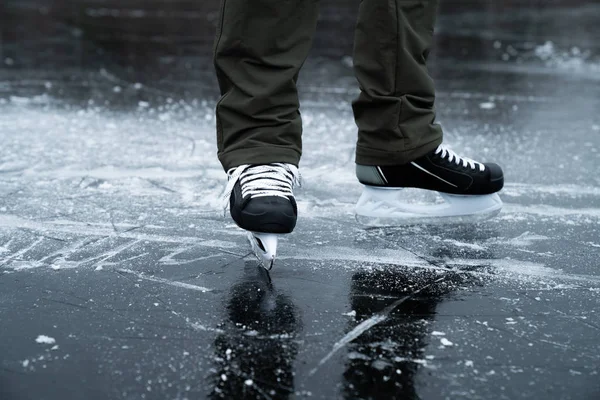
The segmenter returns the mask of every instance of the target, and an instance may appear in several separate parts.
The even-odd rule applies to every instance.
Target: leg
[[[479,220],[495,216],[503,205],[497,193],[502,189],[504,181],[502,168],[493,163],[482,163],[460,156],[442,144],[442,130],[435,122],[435,94],[433,82],[427,71],[426,62],[432,43],[438,0],[362,0],[355,40],[355,68],[362,92],[354,104],[355,117],[359,130],[356,173],[359,181],[366,186],[357,206],[357,215],[379,223],[383,220],[396,224],[433,221],[431,222]],[[407,187],[439,192],[445,203],[424,205],[407,201],[402,190]]]
[[[301,140],[302,126],[296,84],[299,71],[308,54],[316,26],[318,0],[222,0],[220,23],[215,44],[214,61],[222,96],[217,106],[217,138],[219,159],[226,170],[244,164],[290,163],[297,166],[301,155]]]
[[[441,127],[435,123],[434,101],[435,97],[434,85],[425,64],[433,41],[433,32],[439,0],[362,0],[356,31],[354,58],[355,71],[362,92],[353,105],[356,120],[359,130],[356,163],[366,165],[395,165],[408,163],[435,149],[442,141]]]

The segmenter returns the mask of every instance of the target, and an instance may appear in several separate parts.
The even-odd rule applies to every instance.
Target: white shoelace
[[[438,146],[434,154],[441,154],[441,158],[448,158],[450,162],[453,162],[458,165],[462,164],[465,167],[469,167],[472,169],[476,169],[477,166],[482,173],[485,169],[485,165],[481,163],[466,157],[461,157],[453,151],[448,148],[442,144]]]
[[[263,165],[244,165],[228,170],[228,182],[223,194],[223,199],[224,209],[227,210],[230,201],[230,197],[236,182],[240,181],[242,190],[242,197],[250,196],[251,198],[269,196],[277,196],[287,198],[287,196],[293,196],[293,186],[300,185],[301,177],[297,167],[293,165],[285,163],[274,163]]]

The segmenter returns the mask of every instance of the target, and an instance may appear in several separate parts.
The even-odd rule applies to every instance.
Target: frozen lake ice
[[[220,195],[226,179],[216,157],[213,112],[217,93],[208,58],[196,54],[185,60],[203,67],[189,73],[175,64],[165,80],[135,80],[118,65],[75,65],[67,59],[64,69],[40,69],[27,63],[37,55],[8,39],[3,44],[4,69],[0,71],[0,350],[0,399],[195,399],[199,398],[492,399],[595,399],[599,397],[600,265],[600,163],[600,52],[587,15],[600,12],[599,6],[581,1],[572,9],[559,2],[542,10],[524,7],[504,12],[467,6],[442,12],[432,71],[437,81],[439,122],[445,127],[446,141],[460,153],[501,164],[507,173],[501,215],[482,224],[366,229],[354,220],[353,207],[362,189],[354,177],[355,130],[350,105],[357,92],[348,57],[326,56],[329,41],[319,42],[300,79],[304,125],[303,187],[297,193],[300,216],[297,230],[280,243],[279,259],[269,278],[251,255],[243,232],[222,214]],[[353,14],[326,8],[322,32]],[[10,3],[7,9],[19,16],[26,12]]]

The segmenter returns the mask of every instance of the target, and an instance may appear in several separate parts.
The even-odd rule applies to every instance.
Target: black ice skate
[[[276,163],[263,165],[243,165],[228,171],[228,182],[223,199],[229,207],[232,218],[239,227],[248,231],[248,237],[254,252],[263,266],[268,269],[272,268],[277,249],[278,235],[291,233],[296,225],[297,215],[297,207],[293,193],[293,187],[299,183],[300,176],[297,167],[290,164]]]
[[[359,180],[365,188],[356,208],[357,217],[361,222],[371,225],[399,225],[424,222],[425,223],[466,222],[482,220],[492,217],[499,213],[502,207],[502,202],[497,192],[501,190],[504,182],[502,169],[495,163],[481,163],[458,155],[441,144],[436,150],[408,164],[393,166],[373,166],[357,165],[356,173]],[[403,188],[415,188],[438,192],[444,202],[431,204],[411,203],[401,197]]]

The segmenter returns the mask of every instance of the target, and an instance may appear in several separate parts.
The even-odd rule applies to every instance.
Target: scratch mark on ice
[[[78,250],[83,248],[90,244],[92,244],[100,240],[95,238],[93,239],[84,239],[76,242],[70,246],[58,250],[48,255],[40,260],[39,261],[40,265],[44,263],[48,260],[53,258],[57,256],[61,256],[63,258],[77,251]]]
[[[189,136],[178,134],[177,134],[174,136],[189,140],[191,143],[190,157],[192,157],[194,155],[196,148],[196,140],[193,138]]]
[[[155,187],[160,189],[169,193],[178,193],[177,191],[170,188],[164,185],[163,185],[156,181],[151,179],[146,178],[145,180]]]
[[[104,266],[111,266],[121,264],[141,258],[148,255],[150,253],[142,253],[122,260],[120,260],[117,262],[100,262],[96,264],[98,264],[96,270],[102,270],[103,265]]]
[[[111,251],[109,251],[87,260],[88,261],[85,262],[94,260],[99,258],[103,257],[92,265],[100,264],[108,259],[109,259],[116,256],[123,251],[128,249],[141,242],[141,240],[134,240],[130,242],[120,246]]]
[[[42,222],[30,220],[13,215],[0,214],[0,227],[19,229],[27,229],[38,232],[59,232],[68,234],[81,236],[85,235],[102,236],[115,236],[112,226],[73,221],[56,221]],[[173,243],[195,245],[211,248],[216,248],[223,252],[223,248],[238,248],[239,244],[233,241],[211,240],[204,240],[198,237],[166,235],[162,235],[150,233],[136,233],[125,230],[120,232],[119,237],[154,242]],[[127,225],[119,224],[120,228]]]
[[[115,225],[112,213],[109,213],[111,226],[112,226],[114,232],[117,236],[119,233],[119,231]]]
[[[117,272],[133,275],[140,279],[163,284],[186,289],[191,290],[199,291],[204,293],[213,291],[213,289],[181,282],[168,280],[168,279],[151,276],[146,275],[140,272],[135,271],[128,269],[117,269]]]
[[[591,322],[585,320],[580,316],[572,315],[564,312],[556,308],[549,304],[545,304],[546,307],[565,317],[569,319],[574,320],[580,323],[596,330],[600,331],[600,326],[597,325]]]
[[[26,253],[31,250],[45,239],[42,237],[40,238],[39,238],[34,242],[30,245],[14,253],[8,257],[3,260],[0,264],[0,266],[2,266],[6,265],[12,261],[19,258]]]
[[[0,253],[10,252],[10,247],[13,243],[15,239],[14,238],[10,238],[6,243],[1,246],[0,247]]]
[[[113,249],[94,256],[89,257],[85,259],[77,261],[69,261],[64,258],[68,256],[73,253],[67,253],[62,255],[53,262],[56,265],[62,268],[77,268],[91,262],[93,262],[91,266],[102,265],[103,262],[111,258],[116,256],[122,252],[132,247],[140,242],[140,240],[134,240],[117,247]],[[97,242],[105,240],[103,239]]]
[[[173,258],[187,251],[193,250],[196,246],[183,246],[185,247],[180,247],[174,250],[170,253],[162,257],[158,262],[164,265],[181,265],[190,264],[195,262],[217,257],[222,256],[219,254],[214,254],[200,257],[192,259],[179,259]]]

